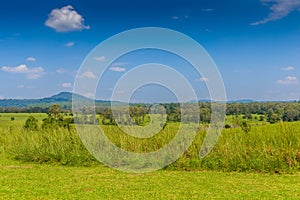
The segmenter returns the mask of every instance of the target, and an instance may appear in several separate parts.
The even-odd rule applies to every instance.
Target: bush
[[[38,120],[32,116],[29,116],[25,123],[24,128],[28,130],[37,130],[38,128]]]

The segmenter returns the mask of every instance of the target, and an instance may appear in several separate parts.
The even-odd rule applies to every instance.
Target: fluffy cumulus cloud
[[[258,25],[268,23],[268,22],[278,20],[290,14],[291,12],[296,11],[300,11],[300,0],[261,0],[262,4],[269,7],[271,11],[269,15],[265,18],[259,21],[253,23],[250,25]]]
[[[57,8],[52,10],[49,16],[49,17],[45,23],[45,25],[54,29],[58,32],[81,31],[80,30],[91,28],[88,26],[84,25],[84,18],[74,10],[74,8],[70,5],[63,7],[59,9]]]
[[[0,95],[0,100],[5,99],[3,98],[5,97]]]
[[[21,65],[14,67],[3,66],[1,69],[3,71],[9,73],[14,73],[25,74],[27,75],[27,79],[37,79],[41,77],[44,73],[44,69],[41,67],[32,68],[28,68],[25,64],[21,64]]]
[[[26,61],[33,62],[37,61],[36,60],[36,58],[32,57],[28,57],[27,56]]]
[[[286,67],[280,69],[283,71],[293,71],[295,68],[293,66],[290,66]]]
[[[70,83],[63,83],[60,85],[64,88],[71,88],[72,86],[72,84]]]
[[[285,77],[285,78],[281,80],[277,80],[277,83],[281,85],[298,85],[299,83],[299,79],[298,81],[297,77],[293,76],[289,76]]]

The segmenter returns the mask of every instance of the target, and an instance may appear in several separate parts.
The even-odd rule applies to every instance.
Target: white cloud
[[[94,99],[94,94],[92,93],[87,93],[83,94],[80,94],[88,98]]]
[[[73,7],[70,5],[63,7],[59,9],[57,8],[52,10],[49,16],[49,17],[45,23],[45,25],[54,29],[58,32],[81,31],[80,30],[91,28],[89,27],[91,26],[85,26],[83,17],[75,11]]]
[[[17,85],[18,90],[19,89],[22,89],[26,87],[23,85]]]
[[[27,75],[27,79],[37,79],[41,77],[44,73],[44,69],[41,67],[33,68],[29,68],[24,64],[22,64],[16,67],[12,67],[4,66],[0,69],[2,69],[2,71],[9,73],[14,73],[25,74]]]
[[[93,78],[93,79],[97,78],[95,74],[91,71],[87,71],[85,72],[79,77],[84,78]]]
[[[208,78],[204,77],[200,77],[199,80],[203,82],[208,82]]]
[[[108,69],[115,72],[122,72],[126,71],[126,68],[115,66],[111,67]]]
[[[214,11],[214,9],[208,8],[204,9],[201,10],[204,12],[210,12]]]
[[[298,81],[297,77],[293,76],[289,76],[285,77],[285,78],[281,80],[277,80],[277,83],[283,85],[295,85],[299,84],[299,79]]]
[[[70,83],[62,83],[61,86],[65,88],[71,88],[72,86],[72,84]]]
[[[37,59],[33,57],[30,57],[26,58],[26,61],[33,62],[37,61],[35,60]]]
[[[70,47],[74,46],[75,44],[75,42],[69,42],[65,44],[65,46]]]
[[[296,10],[300,11],[300,0],[261,0],[264,6],[265,5],[270,7],[271,13],[265,18],[259,21],[250,24],[253,25],[258,25],[267,23],[271,21],[275,21],[285,17],[291,13],[292,12]]]
[[[3,98],[5,97],[0,95],[0,100],[5,99]]]
[[[175,20],[180,20],[185,19],[186,20],[190,17],[187,15],[183,16],[172,16],[172,19]]]
[[[102,62],[103,60],[104,62],[106,58],[104,57],[106,56],[100,56],[98,57],[94,57],[94,60]]]
[[[117,63],[113,63],[109,69],[110,70],[116,72],[123,72],[127,70],[125,69],[127,68],[123,67],[129,64],[126,62],[115,62]]]
[[[67,73],[68,71],[67,70],[63,68],[60,68],[56,70],[56,73],[61,74]]]
[[[293,66],[290,66],[286,67],[280,69],[283,71],[293,71],[295,68]]]

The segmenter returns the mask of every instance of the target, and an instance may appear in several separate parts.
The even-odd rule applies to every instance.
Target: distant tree
[[[251,126],[248,121],[244,120],[242,122],[241,120],[240,126],[243,131],[247,134],[251,131]]]
[[[30,130],[37,130],[38,128],[38,120],[32,116],[29,116],[26,121],[24,127],[25,129]]]
[[[49,117],[53,117],[53,118],[57,119],[61,117],[61,109],[59,105],[58,104],[55,104],[51,105],[51,106],[48,111],[48,115]]]
[[[48,111],[48,117],[44,119],[43,120],[42,128],[44,129],[48,129],[61,127],[68,128],[69,130],[71,122],[72,123],[74,123],[74,119],[72,118],[64,118],[64,116],[62,113],[60,106],[56,104],[52,104]]]

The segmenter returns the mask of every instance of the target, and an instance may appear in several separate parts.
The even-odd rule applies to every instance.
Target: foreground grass
[[[103,166],[85,167],[55,166],[51,165],[27,164],[0,158],[0,199],[300,199],[300,174],[288,175],[277,175],[250,173],[195,172],[169,171],[163,170],[145,174],[128,174],[110,169]]]

